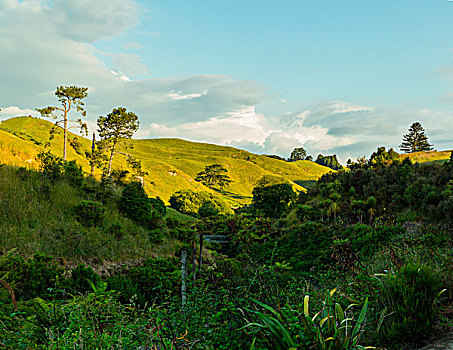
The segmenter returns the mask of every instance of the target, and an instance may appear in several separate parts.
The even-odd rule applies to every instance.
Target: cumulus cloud
[[[146,77],[152,69],[144,64],[139,55],[126,52],[101,52],[96,46],[96,40],[108,37],[118,37],[132,26],[140,24],[140,5],[132,0],[67,1],[63,0],[0,0],[0,52],[7,53],[0,55],[1,76],[0,95],[1,116],[36,115],[34,108],[56,104],[54,89],[60,85],[77,85],[90,87],[86,101],[89,125],[94,129],[96,117],[109,113],[114,107],[123,106],[138,114],[142,125],[137,137],[175,137],[236,146],[260,153],[274,153],[287,157],[294,147],[304,146],[310,154],[342,152],[345,157],[369,154],[378,146],[397,147],[403,134],[414,120],[420,120],[425,127],[432,143],[440,149],[450,147],[452,130],[444,127],[451,124],[453,116],[449,111],[405,108],[390,110],[337,100],[295,110],[293,102],[268,94],[264,85],[253,81],[241,81],[226,75],[208,74],[177,78]],[[272,98],[282,112],[271,114],[260,108]],[[127,41],[118,45],[126,50],[139,49],[141,44]],[[450,68],[446,67],[442,72],[447,78],[452,77]],[[112,63],[104,62],[106,56]]]
[[[0,117],[6,118],[17,116],[32,116],[36,117],[40,115],[39,114],[36,110],[26,109],[21,109],[20,107],[16,106],[8,106],[10,107],[2,108],[0,113]]]

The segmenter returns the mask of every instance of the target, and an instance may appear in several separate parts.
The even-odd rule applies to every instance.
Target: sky
[[[283,0],[199,1],[169,0],[0,0],[0,119],[21,115],[39,116],[35,109],[56,104],[55,89],[61,85],[88,86],[88,96],[85,100],[88,126],[95,131],[97,116],[108,114],[114,108],[122,106],[138,115],[141,123],[136,138],[173,137],[232,146],[263,154],[277,154],[287,158],[294,147],[304,147],[315,159],[318,154],[337,154],[341,161],[369,155],[379,146],[398,148],[411,123],[418,120],[425,127],[429,140],[437,150],[453,149],[453,0],[386,0],[374,1],[352,0]]]

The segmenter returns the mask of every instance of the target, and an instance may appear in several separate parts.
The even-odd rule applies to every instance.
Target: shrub
[[[95,226],[99,225],[103,218],[105,212],[105,208],[103,207],[102,203],[96,201],[82,200],[80,204],[75,207],[75,211],[77,220],[86,226]]]
[[[118,206],[121,212],[126,216],[138,224],[148,228],[155,226],[157,219],[161,216],[158,212],[153,210],[153,207],[140,182],[131,182],[124,187]]]
[[[154,301],[160,302],[169,299],[178,294],[181,275],[179,269],[179,263],[176,258],[155,259],[151,258],[146,260],[143,266],[131,268],[126,274],[114,276],[108,279],[108,283],[109,289],[120,291],[122,302],[128,302],[133,298],[139,305],[143,306],[147,303],[150,304]]]
[[[296,200],[297,196],[290,184],[282,178],[275,176],[263,176],[254,188],[252,192],[253,196],[252,203],[252,207],[261,213],[268,217],[279,218],[288,208],[290,204]]]
[[[93,270],[90,266],[86,267],[82,264],[77,266],[72,272],[71,279],[70,279],[72,290],[76,292],[85,293],[93,290],[92,284],[95,288],[100,282],[100,277]]]
[[[442,285],[440,276],[428,266],[414,263],[410,263],[400,268],[396,276],[388,275],[384,280],[380,290],[380,303],[387,311],[388,315],[382,326],[380,334],[385,343],[390,344],[418,343],[425,338],[431,330],[438,315],[437,311],[436,302]]]
[[[220,211],[220,209],[214,202],[210,201],[207,201],[203,203],[198,210],[198,213],[200,217],[204,218],[212,216],[218,215]]]
[[[224,200],[217,196],[208,192],[195,192],[191,190],[182,190],[173,194],[170,198],[170,206],[175,209],[183,213],[193,215],[197,215],[199,209],[205,202],[209,201],[215,204],[219,209],[219,214],[233,214],[233,211]]]
[[[83,175],[82,168],[74,161],[66,161],[61,158],[54,155],[48,151],[46,152],[42,152],[37,155],[37,157],[41,162],[40,166],[40,170],[48,177],[53,180],[65,179],[71,184],[76,186],[80,186],[83,181]]]
[[[166,207],[164,202],[158,197],[154,198],[150,198],[148,199],[151,204],[151,205],[155,211],[159,213],[162,217],[164,217],[166,213]]]
[[[35,254],[33,258],[25,259],[20,256],[11,256],[4,260],[0,268],[0,275],[6,275],[5,280],[13,287],[17,299],[22,300],[26,300],[38,297],[43,297],[49,294],[48,288],[55,288],[58,280],[58,276],[62,275],[63,269],[59,268],[57,264],[52,257],[44,254]]]

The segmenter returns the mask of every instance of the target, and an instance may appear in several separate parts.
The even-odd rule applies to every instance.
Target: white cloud
[[[21,109],[20,107],[16,106],[8,106],[10,107],[2,108],[0,112],[0,117],[4,117],[25,116],[32,116],[36,117],[40,115],[39,114],[36,110],[28,109]]]
[[[374,107],[366,106],[361,105],[348,102],[339,100],[335,101],[333,101],[329,106],[328,108],[332,109],[332,113],[342,113],[355,112],[374,111],[375,109]]]
[[[148,75],[150,72],[148,68],[141,62],[140,56],[136,54],[123,53],[119,53],[114,56],[114,66],[116,70],[122,72],[128,76],[133,76]]]
[[[208,74],[177,78],[143,78],[150,71],[139,55],[122,52],[100,52],[95,42],[102,38],[118,38],[120,46],[126,50],[138,49],[140,45],[123,39],[120,35],[139,22],[140,5],[132,0],[82,0],[78,1],[58,0],[0,0],[0,53],[1,78],[0,87],[0,106],[10,106],[3,109],[0,116],[35,115],[34,108],[56,104],[55,88],[60,85],[90,86],[86,103],[89,125],[94,129],[96,117],[109,113],[114,107],[123,106],[138,114],[142,127],[137,137],[174,137],[239,146],[262,153],[276,153],[287,157],[292,148],[303,145],[313,156],[318,152],[341,152],[359,155],[368,154],[378,146],[396,147],[400,142],[401,136],[415,119],[419,119],[425,127],[432,143],[440,149],[451,146],[451,128],[453,115],[448,111],[418,110],[403,108],[396,110],[386,110],[338,100],[297,110],[283,99],[274,101],[282,112],[278,115],[270,115],[261,111],[262,102],[276,98],[267,96],[265,87],[256,82],[238,80],[226,75]],[[451,67],[446,67],[444,73],[446,77],[453,78]],[[101,59],[114,61],[111,67]]]
[[[167,95],[168,96],[172,99],[175,100],[184,100],[198,98],[207,94],[207,92],[206,90],[201,93],[183,94],[182,91],[177,91],[179,92],[174,91],[170,91]]]

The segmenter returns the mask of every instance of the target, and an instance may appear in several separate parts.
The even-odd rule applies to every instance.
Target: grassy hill
[[[408,158],[408,157],[414,162],[422,163],[431,162],[443,162],[447,161],[450,157],[452,150],[448,150],[444,151],[436,151],[422,152],[418,152],[399,155],[401,159]]]
[[[142,161],[143,169],[149,173],[145,178],[145,188],[150,196],[158,196],[167,202],[172,193],[182,189],[213,192],[214,191],[195,181],[196,174],[203,170],[206,165],[220,164],[228,168],[228,174],[234,182],[221,194],[230,204],[235,205],[251,202],[251,192],[256,182],[264,175],[278,175],[292,182],[295,188],[303,191],[301,184],[305,181],[312,181],[317,179],[323,174],[332,170],[310,161],[300,161],[292,163],[255,154],[236,148],[169,138],[161,139],[135,139],[128,142],[131,147],[125,148],[125,144],[120,146],[120,151],[128,153]],[[45,149],[44,145],[50,142],[49,149],[56,155],[62,155],[62,131],[57,132],[54,139],[49,141],[49,133],[52,123],[46,120],[29,117],[19,117],[6,120],[0,123],[0,163],[31,168],[37,168],[38,164],[34,159],[35,155]],[[87,173],[89,169],[88,162],[82,154],[91,147],[91,140],[71,133],[70,138],[78,137],[81,144],[80,154],[76,153],[72,147],[68,145],[68,159],[77,161]],[[118,154],[114,160],[113,168],[127,168],[126,157]]]

